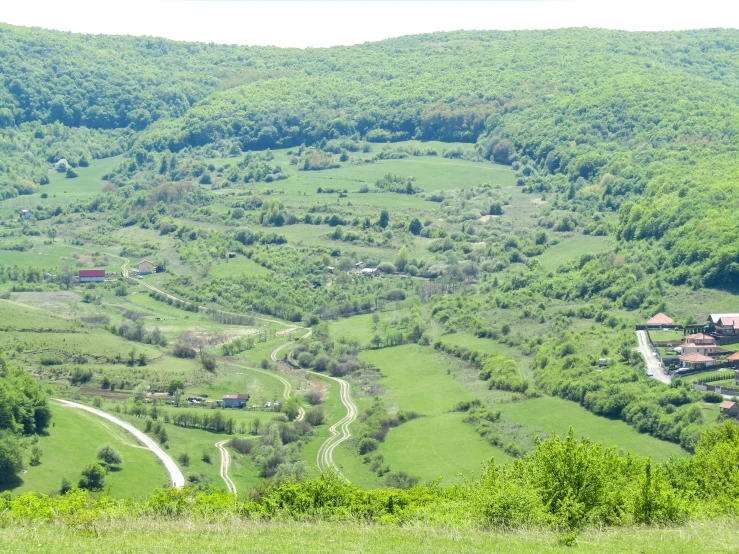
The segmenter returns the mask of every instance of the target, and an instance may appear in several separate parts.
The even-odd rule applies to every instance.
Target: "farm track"
[[[103,411],[81,404],[65,400],[53,398],[55,401],[65,405],[86,411],[105,419],[121,427],[132,435],[139,441],[156,455],[162,462],[165,468],[169,473],[172,486],[176,488],[182,488],[185,483],[184,476],[172,458],[158,445],[149,437],[141,431],[137,429],[132,425],[117,418]]]
[[[214,445],[219,449],[221,455],[220,476],[224,481],[230,493],[236,494],[237,490],[236,486],[229,476],[229,469],[231,460],[229,452],[224,446],[227,440],[222,440]]]
[[[308,373],[332,380],[339,384],[340,399],[347,412],[345,416],[329,428],[330,437],[320,446],[317,458],[317,464],[320,471],[325,471],[331,468],[341,474],[333,459],[333,454],[336,448],[351,437],[350,425],[357,419],[358,411],[356,406],[351,399],[349,383],[342,379],[311,371],[304,370]],[[283,394],[284,399],[289,401],[292,395],[292,387],[288,380],[272,372],[268,372],[263,370],[230,362],[233,365],[269,375],[281,381],[284,387]],[[300,338],[308,338],[312,333],[312,329],[289,324],[268,318],[253,317],[258,320],[277,324],[294,329],[304,329],[308,332]],[[171,299],[190,304],[191,302],[178,298],[147,283],[139,281],[142,285],[150,290],[162,294]],[[271,352],[270,356],[273,362],[279,363],[277,356],[279,352],[290,344],[289,340]],[[128,269],[129,259],[118,256],[125,261],[121,267],[122,273],[125,278],[130,278]],[[297,421],[302,421],[305,416],[305,409],[300,405]],[[289,355],[287,360],[294,365]]]

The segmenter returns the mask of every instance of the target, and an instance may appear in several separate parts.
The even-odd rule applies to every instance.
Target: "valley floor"
[[[542,531],[520,532],[479,532],[463,530],[446,530],[423,527],[402,528],[370,525],[230,522],[207,524],[185,521],[128,520],[86,530],[55,526],[8,526],[0,529],[0,551],[8,553],[45,552],[60,554],[81,552],[92,553],[155,552],[258,552],[262,554],[299,552],[303,554],[318,553],[438,553],[511,553],[588,552],[691,553],[708,552],[712,553],[735,552],[739,532],[735,521],[699,523],[673,528],[647,528],[625,529],[602,532],[593,531],[579,535],[575,548],[561,545],[554,533]]]

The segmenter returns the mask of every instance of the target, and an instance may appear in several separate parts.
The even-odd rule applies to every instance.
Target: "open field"
[[[566,262],[575,259],[584,254],[597,254],[608,251],[613,248],[613,241],[610,237],[602,236],[577,235],[565,239],[547,249],[537,258],[546,269],[551,271]]]
[[[588,437],[595,442],[601,442],[605,446],[614,446],[620,451],[628,451],[641,456],[651,456],[654,461],[665,460],[672,456],[684,456],[688,454],[679,446],[638,432],[622,421],[612,420],[594,415],[573,402],[552,397],[541,397],[504,406],[504,414],[511,420],[542,436],[548,435],[553,432],[561,436],[566,435],[569,427],[573,427],[577,437]]]
[[[265,523],[234,521],[208,522],[162,519],[122,520],[95,526],[96,533],[81,532],[73,528],[55,525],[7,526],[0,529],[0,549],[9,554],[26,554],[31,543],[35,553],[68,554],[80,552],[95,554],[121,552],[121,545],[126,545],[126,551],[231,553],[237,543],[241,552],[278,554],[293,552],[324,554],[328,544],[332,552],[374,554],[411,554],[446,552],[520,554],[573,553],[573,547],[559,544],[558,537],[554,532],[537,530],[517,532],[508,531],[448,530],[420,525],[401,527],[322,522],[318,523]],[[663,528],[654,527],[583,532],[578,538],[574,551],[581,553],[625,553],[660,554],[666,552],[677,554],[709,553],[714,554],[733,553],[739,536],[735,520],[725,520]]]
[[[27,473],[21,475],[22,481],[11,489],[13,494],[28,492],[54,493],[58,491],[63,477],[76,484],[85,465],[96,461],[97,449],[108,443],[121,453],[123,462],[119,471],[112,471],[104,478],[111,496],[123,498],[142,498],[151,493],[155,488],[167,486],[169,482],[168,475],[153,453],[139,444],[133,437],[117,426],[91,414],[73,408],[51,403],[54,425],[48,429],[48,435],[39,438],[38,445],[43,451],[40,466],[27,465]]]
[[[361,352],[361,358],[379,368],[384,377],[380,382],[388,388],[387,398],[398,410],[415,411],[426,416],[435,416],[449,411],[459,402],[475,399],[473,395],[461,385],[455,382],[452,372],[454,360],[431,349],[415,345],[406,345],[397,347]]]
[[[438,477],[443,477],[442,484],[447,485],[457,483],[475,473],[479,474],[483,463],[492,458],[498,463],[503,463],[513,460],[504,451],[489,444],[476,433],[473,427],[463,422],[465,414],[457,412],[441,414],[435,417],[425,417],[411,421],[391,430],[380,450],[384,455],[386,463],[395,471],[402,471],[418,476],[424,481],[429,481]]]

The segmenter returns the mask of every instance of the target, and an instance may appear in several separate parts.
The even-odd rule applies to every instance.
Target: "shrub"
[[[118,465],[122,463],[122,457],[119,452],[115,450],[112,446],[108,445],[104,445],[98,450],[97,454],[97,458],[106,464],[111,465]]]
[[[79,487],[83,489],[92,490],[98,490],[103,488],[104,484],[104,479],[106,472],[105,468],[100,463],[94,463],[86,465],[82,472],[82,476],[79,482]]]
[[[359,441],[358,446],[359,454],[364,455],[374,451],[378,448],[379,443],[376,439],[369,437],[364,437]]]

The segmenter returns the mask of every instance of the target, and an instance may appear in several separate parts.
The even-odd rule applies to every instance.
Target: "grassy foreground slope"
[[[40,466],[27,465],[27,473],[21,475],[21,482],[11,491],[15,494],[30,492],[54,493],[59,490],[62,478],[66,478],[72,483],[79,481],[81,471],[85,465],[95,461],[97,450],[108,443],[121,453],[123,460],[119,470],[109,472],[104,479],[111,495],[122,498],[142,498],[158,487],[165,486],[168,482],[167,474],[152,452],[137,443],[133,437],[115,425],[100,418],[76,409],[51,403],[54,426],[48,430],[48,435],[40,438],[37,445],[43,450]]]
[[[30,552],[62,554],[81,552],[92,553],[123,552],[192,552],[231,553],[238,544],[238,552],[279,553],[285,552],[320,553],[324,552],[402,554],[432,552],[538,554],[574,551],[572,547],[560,545],[556,534],[542,531],[518,532],[470,532],[422,527],[399,528],[369,525],[345,525],[330,523],[244,523],[236,521],[211,524],[177,521],[141,520],[119,522],[95,528],[95,532],[82,532],[72,528],[43,525],[30,527],[11,526],[0,529],[0,549],[8,554]],[[730,520],[668,528],[636,528],[627,530],[585,533],[578,538],[575,553],[621,552],[658,553],[734,553],[739,534],[735,520]]]

